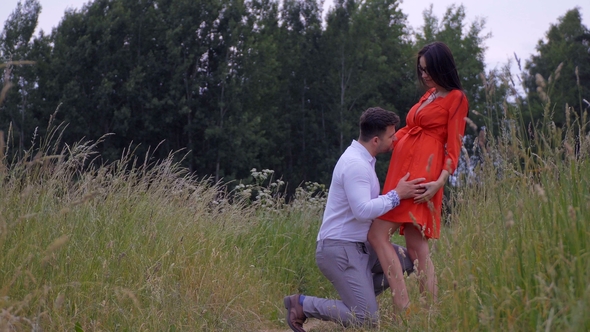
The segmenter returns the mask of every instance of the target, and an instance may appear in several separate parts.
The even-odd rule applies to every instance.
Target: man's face
[[[377,153],[382,153],[391,152],[393,148],[393,143],[396,139],[395,135],[396,129],[395,131],[395,126],[388,126],[386,130],[382,135],[378,136],[378,144]]]

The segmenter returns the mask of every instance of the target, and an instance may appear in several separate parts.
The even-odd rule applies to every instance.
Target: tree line
[[[133,149],[139,154],[150,152],[155,159],[180,150],[185,165],[197,175],[225,181],[247,178],[252,168],[271,168],[294,187],[305,180],[328,183],[334,163],[342,152],[358,134],[357,123],[360,113],[368,107],[379,106],[397,112],[402,119],[422,93],[416,83],[415,54],[424,44],[437,40],[447,43],[453,51],[470,104],[483,117],[472,119],[479,125],[484,125],[487,117],[500,121],[502,104],[512,92],[501,85],[502,69],[484,70],[485,41],[490,35],[485,32],[485,19],[477,19],[467,24],[464,6],[449,6],[441,19],[434,15],[432,5],[424,10],[424,25],[415,30],[409,26],[398,0],[338,0],[324,16],[320,0],[93,0],[79,9],[68,9],[57,27],[49,33],[34,33],[41,8],[38,0],[23,0],[6,20],[0,38],[0,57],[6,65],[1,84],[12,83],[0,108],[0,130],[12,133],[13,154],[20,153],[41,137],[51,116],[68,124],[62,138],[63,142],[70,143],[84,139],[95,140],[110,132],[100,147],[101,159],[106,162],[118,159],[124,150]],[[583,100],[589,97],[590,65],[588,28],[583,27],[579,8],[567,12],[538,45],[539,55],[527,60],[523,80],[527,96],[520,98],[529,111],[525,116],[530,123],[541,119],[546,112],[544,92],[538,89],[538,73],[550,84],[556,108],[566,102],[580,113],[585,109]],[[488,97],[492,85],[503,96],[493,100]],[[386,168],[386,159],[378,162],[378,171],[382,176]],[[19,60],[35,61],[35,65],[10,65]],[[561,78],[556,81],[554,71],[562,61]]]

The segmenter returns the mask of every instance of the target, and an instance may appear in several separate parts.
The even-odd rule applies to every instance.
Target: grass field
[[[161,161],[127,152],[115,163],[104,165],[91,164],[97,142],[84,142],[61,149],[58,143],[62,128],[58,126],[22,157],[11,161],[5,157],[8,133],[2,133],[0,145],[0,331],[285,331],[283,296],[297,292],[327,297],[338,297],[333,288],[314,265],[314,248],[324,200],[313,183],[300,187],[293,201],[287,204],[281,199],[282,182],[272,178],[272,171],[253,171],[253,183],[229,193],[220,185],[190,175],[170,158]],[[547,121],[532,135],[509,113],[504,120],[503,135],[496,139],[489,136],[482,161],[460,187],[453,188],[442,236],[432,247],[441,297],[434,307],[406,317],[402,323],[393,322],[390,296],[380,296],[381,318],[380,331],[590,331],[590,225],[590,141],[586,119],[573,117],[566,128],[556,129]],[[343,329],[334,324],[322,323],[312,331],[339,331]],[[418,301],[416,280],[408,280],[411,298]]]

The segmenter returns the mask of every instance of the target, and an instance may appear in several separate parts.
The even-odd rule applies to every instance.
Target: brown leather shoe
[[[284,304],[287,311],[286,317],[288,325],[293,331],[298,332],[306,332],[303,328],[303,324],[306,320],[306,317],[303,311],[303,307],[299,303],[300,294],[295,294],[284,298]]]

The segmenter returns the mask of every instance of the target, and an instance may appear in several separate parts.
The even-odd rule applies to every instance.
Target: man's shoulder
[[[371,164],[360,155],[353,153],[348,154],[345,152],[341,157],[337,163],[334,171],[334,175],[346,175],[353,174],[361,172],[370,172],[372,169]]]
[[[360,153],[353,148],[349,147],[350,148],[347,148],[338,161],[338,163],[347,164],[345,165],[358,164],[368,164],[368,163],[363,157]]]

